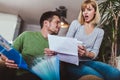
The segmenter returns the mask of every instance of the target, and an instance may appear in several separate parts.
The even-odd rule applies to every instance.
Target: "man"
[[[27,63],[28,65],[32,62],[33,58],[40,56],[44,56],[44,48],[48,48],[48,39],[47,41],[48,34],[57,34],[59,32],[60,26],[60,18],[59,14],[55,13],[57,12],[51,11],[50,11],[43,13],[43,14],[40,19],[40,24],[41,28],[40,32],[36,32],[26,31],[21,34],[14,40],[13,45],[15,49],[16,49],[20,52]],[[41,79],[31,73],[23,70],[23,71],[18,68],[17,64],[16,63],[15,65],[13,60],[9,60],[7,57],[6,59],[4,59],[6,66],[10,68],[14,68],[16,69],[17,67],[17,72],[18,72],[16,80],[39,80]],[[48,54],[51,55],[55,55],[53,54]]]

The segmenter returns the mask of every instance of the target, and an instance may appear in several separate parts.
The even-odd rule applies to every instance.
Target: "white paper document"
[[[50,49],[58,53],[58,56],[61,61],[63,61],[74,64],[78,65],[79,64],[78,51],[78,43],[77,39],[74,38],[64,37],[52,35],[48,35],[49,47]]]

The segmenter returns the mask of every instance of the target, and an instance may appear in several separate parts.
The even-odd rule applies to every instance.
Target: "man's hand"
[[[44,51],[45,55],[50,56],[56,55],[55,51],[50,50],[49,48],[45,48]]]
[[[13,60],[9,60],[7,57],[2,54],[1,55],[1,59],[4,63],[6,67],[11,68],[18,69],[18,65],[16,64],[15,63]]]

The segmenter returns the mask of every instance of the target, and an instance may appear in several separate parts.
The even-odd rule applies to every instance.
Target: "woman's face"
[[[84,10],[83,9],[83,14],[82,12],[85,22],[87,23],[91,22],[94,18],[95,14],[95,10],[91,4],[88,4]]]

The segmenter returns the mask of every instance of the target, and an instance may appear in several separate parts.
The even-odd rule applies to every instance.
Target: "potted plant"
[[[103,48],[105,48],[100,50],[105,50],[105,51],[103,52],[107,51],[108,52],[110,53],[106,54],[104,54],[104,56],[106,55],[107,59],[109,55],[110,57],[109,62],[112,66],[116,67],[117,66],[116,57],[119,55],[118,50],[118,45],[119,47],[118,42],[118,40],[120,36],[119,35],[120,29],[119,31],[120,27],[119,29],[120,25],[120,0],[105,0],[105,1],[100,3],[99,6],[100,11],[101,15],[101,20],[100,24],[103,28],[105,31],[105,35],[103,41],[103,45],[105,45],[101,47]],[[108,49],[106,50],[105,49]]]

